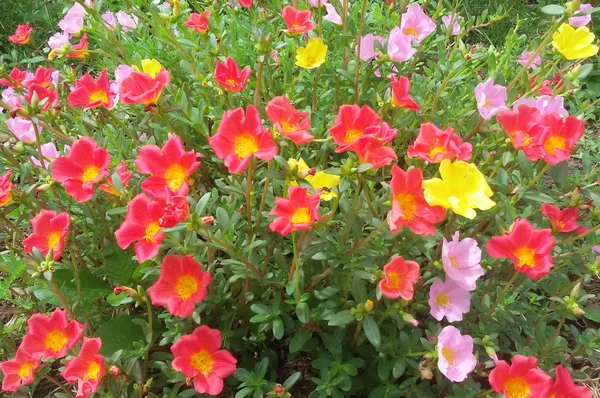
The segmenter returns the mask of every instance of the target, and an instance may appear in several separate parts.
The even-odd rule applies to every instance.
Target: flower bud
[[[300,171],[297,173],[299,178],[304,179],[309,175],[315,176],[314,175],[316,174],[316,170],[314,167],[301,171]]]
[[[116,295],[118,295],[123,292],[131,297],[134,297],[138,295],[137,291],[129,287],[120,285],[114,288],[113,293]]]
[[[410,323],[415,327],[418,327],[419,323],[411,314],[405,312],[402,315],[403,320]]]
[[[576,303],[572,303],[568,305],[568,307],[569,311],[575,316],[581,316],[585,314],[585,311],[579,307],[580,306]]]
[[[374,305],[373,301],[368,299],[365,303],[364,306],[365,310],[368,312],[372,311]]]
[[[570,298],[575,299],[579,296],[581,289],[581,282],[578,282],[571,290],[570,294]]]
[[[117,366],[113,365],[111,365],[108,370],[108,373],[112,375],[115,379],[116,378],[120,375],[121,371]]]
[[[173,10],[172,15],[175,17],[179,16],[181,13],[181,8],[180,1],[178,0],[173,0]]]
[[[205,225],[210,225],[214,224],[215,218],[212,216],[205,216],[201,218],[201,222]]]
[[[421,375],[422,379],[430,380],[433,378],[433,374],[431,370],[426,366],[426,361],[424,361],[420,363],[418,368]]]
[[[19,142],[18,142],[12,147],[12,151],[16,153],[23,153],[25,150],[24,144],[20,141]]]
[[[276,387],[275,385],[274,391],[275,393],[280,394],[284,392],[285,390],[283,386],[281,385],[277,385]]]
[[[494,358],[496,356],[496,352],[494,348],[490,346],[486,346],[485,349],[486,353],[492,358]]]

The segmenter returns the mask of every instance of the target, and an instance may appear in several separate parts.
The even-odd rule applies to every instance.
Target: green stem
[[[358,88],[359,78],[360,64],[361,42],[362,42],[361,38],[363,29],[365,12],[366,12],[366,5],[367,1],[363,0],[362,5],[359,24],[357,35],[357,48],[355,72],[354,93],[354,103],[357,104],[359,103],[359,95]]]
[[[33,125],[36,138],[36,143],[38,151],[40,163],[42,168],[46,168],[45,163],[44,157],[42,153],[40,135],[39,130],[37,124],[37,122],[33,121],[32,120],[32,125]]]
[[[358,338],[359,337],[362,330],[363,322],[363,320],[361,319],[358,324],[354,334],[353,337],[351,345],[356,345]]]
[[[500,302],[502,300],[513,284],[519,276],[520,272],[515,270],[512,277],[511,278],[493,304],[488,312],[484,317],[482,320],[484,323],[488,322],[496,309],[496,308]]]
[[[295,266],[294,277],[296,285],[295,286],[295,299],[298,303],[300,300],[301,293],[300,288],[300,265],[298,261],[298,245],[296,239],[296,231],[292,232],[293,252],[293,262]]]
[[[568,315],[568,310],[565,310],[565,311],[560,321],[548,344],[544,350],[541,355],[543,359],[550,350],[551,349],[554,342],[560,333],[561,330]]]
[[[355,244],[346,254],[346,256],[349,256],[353,254],[365,244],[369,242],[371,240],[382,231],[387,224],[386,221],[382,221],[379,227],[371,232],[371,234],[361,241]]]
[[[147,378],[148,368],[149,363],[150,351],[152,346],[153,338],[153,316],[152,305],[148,297],[144,297],[147,305],[148,315],[148,346],[146,350],[145,355],[143,366],[142,376],[142,380],[139,393],[139,398],[142,398],[144,393],[144,386],[146,382]]]
[[[246,190],[245,194],[246,204],[246,212],[249,232],[250,239],[252,237],[253,233],[252,221],[251,194],[251,187],[253,186],[252,182],[254,166],[254,159],[253,157],[248,165],[246,184]]]
[[[576,241],[589,235],[595,232],[600,229],[600,224],[599,224],[592,228],[591,228],[584,232],[575,236],[566,239],[561,242],[561,244],[564,244]]]

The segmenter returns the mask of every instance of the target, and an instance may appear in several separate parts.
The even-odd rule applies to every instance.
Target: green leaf
[[[594,322],[599,323],[600,323],[600,311],[599,309],[591,308],[585,308],[585,312],[584,317]]]
[[[296,307],[296,313],[297,315],[299,320],[303,323],[308,323],[309,319],[309,309],[308,305],[304,302],[299,302]]]
[[[110,356],[119,350],[127,351],[133,349],[135,342],[145,342],[145,337],[144,332],[141,326],[133,322],[133,317],[126,315],[114,318],[100,326],[94,336],[102,338],[102,346],[99,352],[104,356]]]
[[[558,5],[548,5],[541,8],[541,11],[546,14],[551,15],[563,15],[565,11],[565,7]]]
[[[290,353],[293,353],[299,351],[303,347],[306,342],[310,340],[311,336],[311,331],[308,329],[306,329],[296,333],[290,340],[289,347]]]
[[[381,343],[381,337],[379,329],[375,320],[370,316],[366,315],[363,320],[363,329],[366,336],[370,343],[377,348]]]
[[[95,300],[104,298],[113,291],[107,286],[103,280],[93,275],[87,271],[81,269],[79,272],[79,278],[81,285],[81,300],[82,304],[88,304]],[[72,301],[76,301],[78,296],[78,291],[75,279],[73,269],[58,269],[53,274],[53,279],[61,289],[65,295]]]
[[[338,326],[345,325],[352,322],[356,319],[354,315],[350,310],[343,310],[334,315],[329,321],[328,324],[330,326]]]
[[[564,161],[550,167],[550,172],[554,181],[558,184],[562,184],[567,178],[569,174],[569,167],[567,161]]]
[[[241,368],[238,368],[234,374],[234,376],[238,381],[243,382],[248,382],[252,380],[253,378],[253,374],[249,371],[245,369]]]
[[[280,317],[276,317],[273,321],[272,328],[273,334],[275,338],[279,340],[283,337],[284,333],[284,327],[282,319]]]
[[[392,372],[394,379],[401,377],[404,373],[406,369],[406,359],[404,358],[398,358],[394,364],[392,371]]]
[[[286,390],[290,390],[300,378],[301,376],[301,372],[296,372],[290,376],[284,381],[283,386],[285,389]]]
[[[541,192],[537,191],[528,191],[523,195],[523,199],[527,199],[540,202],[555,203],[555,199],[550,196]]]
[[[117,307],[123,304],[130,303],[134,301],[133,298],[123,292],[118,295],[116,295],[113,293],[109,294],[107,298],[107,302],[112,306]]]
[[[111,244],[104,249],[103,254],[104,254],[103,265],[99,270],[102,274],[107,276],[109,280],[115,284],[122,285],[127,285],[130,281],[131,277],[136,266],[132,259],[131,255],[127,252],[121,249],[115,244]]]
[[[531,179],[533,178],[533,163],[527,158],[525,153],[523,151],[519,151],[518,154],[518,159],[521,170],[526,178]]]

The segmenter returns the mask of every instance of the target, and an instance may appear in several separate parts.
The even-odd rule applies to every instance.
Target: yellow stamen
[[[154,236],[159,232],[161,228],[159,224],[157,222],[153,222],[146,227],[144,239],[149,242],[155,242],[154,240]]]
[[[548,154],[553,155],[555,154],[555,149],[559,149],[564,150],[566,149],[566,142],[564,138],[560,136],[553,136],[544,141],[544,145],[543,145],[545,150]]]
[[[518,267],[528,266],[529,267],[535,267],[535,250],[529,247],[521,247],[515,251],[515,256],[519,261]]]
[[[206,376],[212,369],[213,365],[213,359],[211,355],[205,350],[199,352],[192,355],[190,359],[191,365],[201,373]]]
[[[189,299],[198,289],[198,284],[196,280],[193,276],[189,275],[182,275],[178,280],[176,286],[176,290],[179,296],[184,300]]]
[[[345,132],[344,141],[346,143],[351,143],[355,141],[363,135],[363,132],[359,130],[355,129],[350,129]]]
[[[86,169],[85,169],[83,174],[82,177],[82,182],[84,183],[88,183],[96,179],[99,175],[100,171],[99,167],[95,166],[91,166]]]
[[[179,164],[172,164],[167,170],[164,177],[167,183],[167,184],[171,191],[176,192],[180,189],[185,180],[186,175],[187,171],[184,167]]]
[[[293,215],[291,219],[291,222],[295,224],[302,223],[309,223],[310,221],[310,214],[308,208],[304,207],[302,207],[295,210]]]
[[[53,231],[48,237],[48,247],[51,249],[55,250],[56,247],[60,242],[62,235],[61,231]]]
[[[64,346],[68,340],[66,335],[62,331],[58,330],[53,330],[48,333],[44,341],[46,348],[50,350],[55,353],[59,352]]]
[[[87,371],[84,375],[83,379],[86,380],[94,380],[98,378],[98,375],[100,371],[100,365],[95,361],[94,361],[90,363]]]
[[[454,352],[450,349],[446,347],[443,347],[442,350],[442,354],[447,361],[450,365],[454,365],[455,360],[455,356]]]
[[[89,102],[91,103],[98,102],[98,101],[106,105],[109,101],[108,93],[105,91],[101,90],[97,90],[92,93],[89,98]]]
[[[248,133],[244,133],[235,138],[234,145],[234,150],[236,154],[241,159],[245,158],[250,155],[258,151],[258,144],[256,139],[253,135]]]
[[[416,212],[416,203],[415,199],[413,195],[408,193],[399,193],[395,198],[399,205],[403,213],[403,220],[410,221],[415,218]]]
[[[510,380],[506,383],[505,393],[508,398],[529,398],[530,389],[528,384],[522,377],[518,377]]]
[[[437,305],[443,307],[447,307],[450,301],[448,295],[444,293],[437,294],[435,300]]]

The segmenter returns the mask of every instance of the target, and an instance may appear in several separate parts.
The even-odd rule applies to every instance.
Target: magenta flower
[[[436,320],[441,321],[445,316],[450,323],[457,321],[462,321],[464,313],[468,313],[470,309],[470,293],[458,285],[451,278],[444,282],[438,278],[430,287],[429,298],[430,313]]]
[[[56,148],[54,144],[50,142],[51,143],[41,144],[41,152],[44,159],[44,163],[46,170],[50,163],[55,159],[61,155],[59,151]],[[40,161],[34,157],[30,158],[31,163],[38,167],[42,166]]]
[[[415,54],[417,50],[411,46],[412,40],[410,36],[405,35],[400,27],[395,27],[390,33],[388,41],[388,54],[390,58],[393,62],[404,62],[411,58]]]
[[[444,269],[448,278],[453,280],[459,286],[468,291],[472,291],[476,289],[476,281],[485,273],[480,265],[481,255],[481,251],[476,241],[471,238],[466,238],[459,242],[459,232],[456,231],[450,243],[443,237],[442,256],[442,260]]]
[[[534,55],[526,50],[522,52],[522,53],[519,60],[517,62],[524,67],[525,67],[532,57]],[[540,67],[542,60],[539,54],[535,56],[535,58],[531,62],[528,67],[530,69],[534,70]]]
[[[564,98],[560,96],[553,97],[548,95],[542,95],[538,99],[523,97],[516,101],[513,105],[513,112],[517,113],[517,110],[520,105],[525,105],[536,108],[543,114],[550,113],[554,113],[562,117],[567,117],[569,113],[564,106]]]
[[[48,43],[49,48],[52,50],[56,49],[60,47],[69,42],[71,36],[67,33],[62,32],[58,32],[53,35],[53,36],[49,38]]]
[[[35,131],[32,121],[18,117],[6,120],[6,124],[10,132],[20,141],[27,143],[32,143],[36,141]]]
[[[380,36],[375,36],[372,34],[367,34],[361,38],[360,58],[364,61],[368,62],[375,58],[376,58],[380,55],[375,51],[375,41],[377,41],[383,46],[385,42],[385,38]],[[358,54],[358,44],[356,47],[356,51]]]
[[[446,326],[438,336],[438,343],[437,347],[438,355],[438,368],[443,375],[453,382],[462,382],[468,377],[469,373],[473,371],[478,361],[473,354],[473,340],[471,336],[467,335],[461,335],[460,331],[453,326]]]
[[[581,4],[579,10],[575,11],[572,16],[569,20],[569,24],[575,28],[585,26],[590,23],[592,18],[591,14],[581,16],[577,16],[580,12],[594,8],[591,4]]]
[[[420,43],[436,29],[436,23],[424,13],[420,5],[416,3],[414,3],[409,6],[407,10],[401,17],[400,28],[403,34],[410,37],[413,42]]]
[[[450,28],[452,29],[451,34],[452,36],[456,36],[460,34],[461,27],[460,26],[459,21],[463,19],[462,17],[454,13],[453,13],[446,15],[442,16],[442,20],[446,28],[446,31],[450,30]]]
[[[506,107],[507,95],[506,87],[499,85],[495,85],[493,78],[490,78],[483,83],[478,84],[475,89],[475,96],[479,112],[482,118],[488,120],[500,112],[509,109]]]

